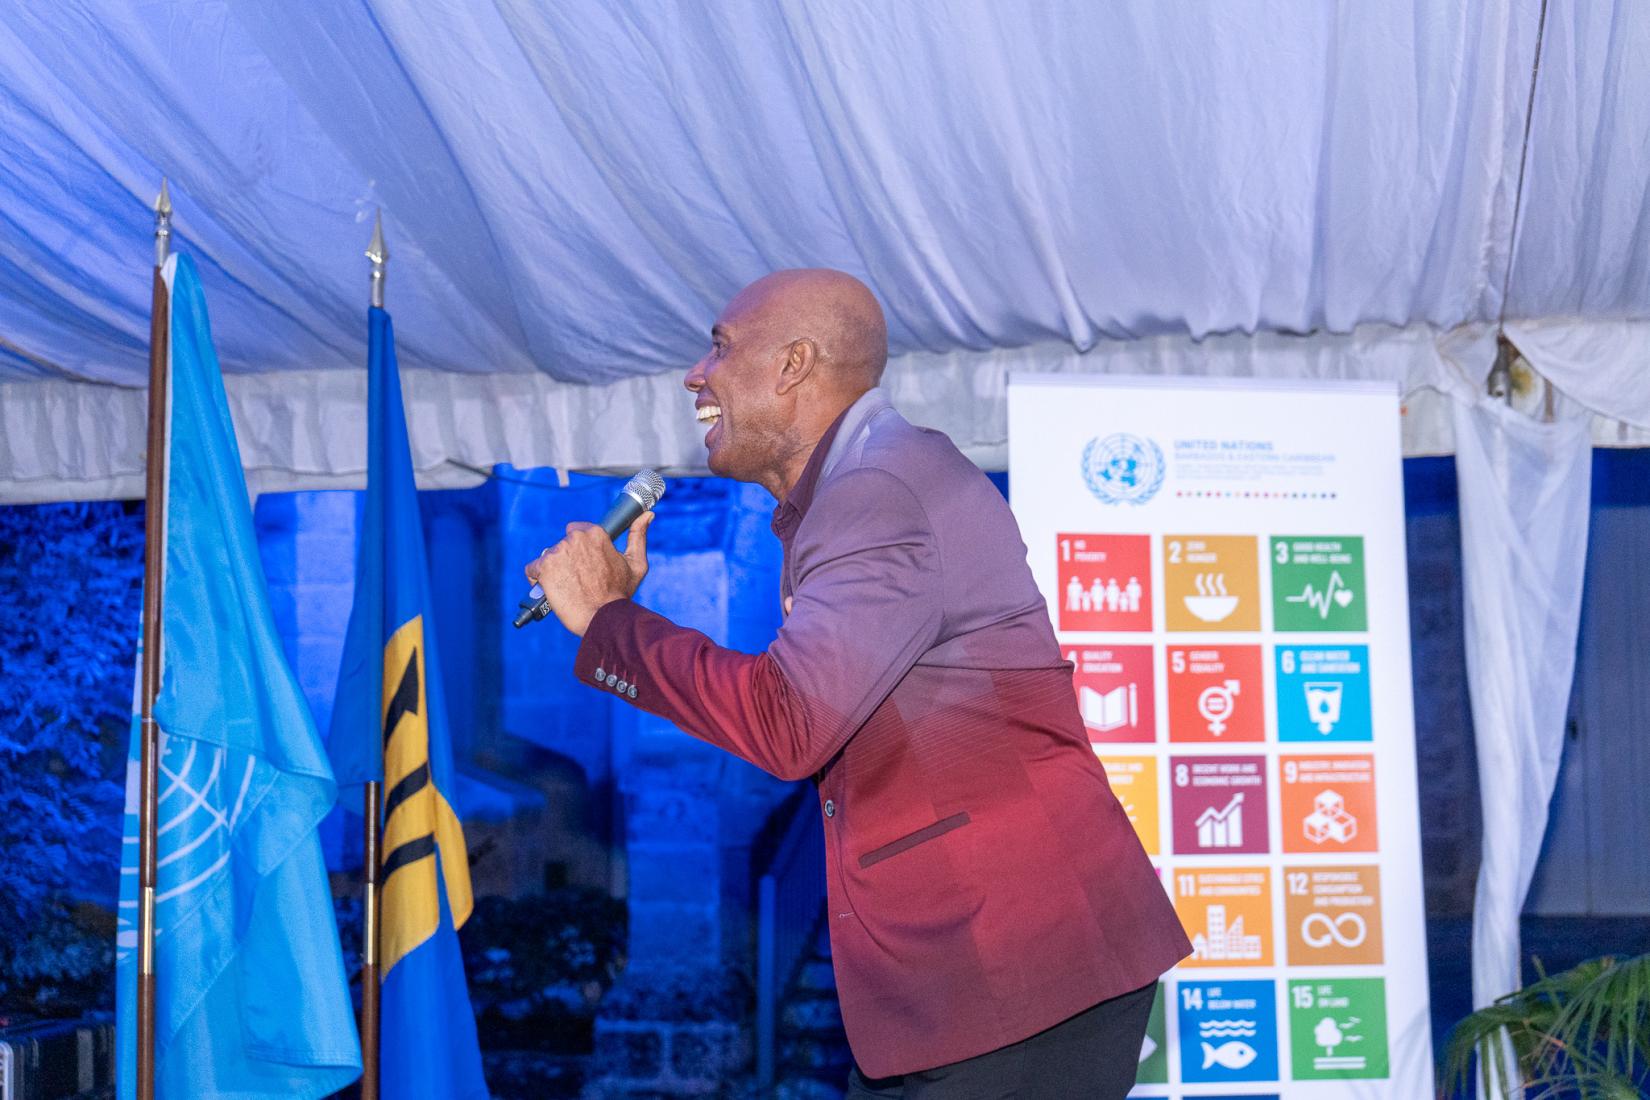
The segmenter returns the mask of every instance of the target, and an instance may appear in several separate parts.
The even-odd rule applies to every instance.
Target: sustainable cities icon
[[[1082,472],[1087,487],[1098,500],[1109,505],[1122,504],[1141,505],[1152,499],[1162,487],[1166,472],[1166,465],[1162,451],[1154,441],[1125,433],[1117,433],[1104,437],[1093,438],[1085,445],[1082,456]]]

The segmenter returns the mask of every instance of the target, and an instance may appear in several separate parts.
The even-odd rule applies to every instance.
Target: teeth
[[[700,422],[719,419],[722,410],[717,406],[705,406],[696,409],[696,419]]]

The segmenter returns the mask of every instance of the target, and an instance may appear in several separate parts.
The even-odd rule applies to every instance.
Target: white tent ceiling
[[[416,460],[435,484],[497,461],[582,468],[698,462],[697,432],[677,385],[723,301],[745,281],[776,267],[828,264],[865,277],[889,311],[895,397],[913,418],[946,428],[983,463],[1001,462],[1005,374],[1017,368],[1393,378],[1411,392],[1477,385],[1489,364],[1498,319],[1544,377],[1639,441],[1650,424],[1650,7],[1628,0],[1550,5],[1534,0],[1204,4],[1004,2],[537,0],[22,0],[0,20],[0,499],[135,495],[140,482],[153,193],[167,175],[177,209],[175,244],[200,262],[247,464],[258,487],[358,483],[364,462],[365,242],[381,206]],[[1447,417],[1416,415],[1408,432],[1413,449],[1448,448]]]

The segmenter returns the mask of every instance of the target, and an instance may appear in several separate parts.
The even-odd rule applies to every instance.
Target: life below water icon
[[[1238,1019],[1216,1019],[1198,1024],[1199,1040],[1203,1058],[1202,1068],[1207,1069],[1216,1066],[1229,1070],[1242,1070],[1254,1062],[1258,1055],[1256,1049],[1244,1039],[1256,1036],[1255,1021]],[[1226,1040],[1217,1044],[1210,1040]]]

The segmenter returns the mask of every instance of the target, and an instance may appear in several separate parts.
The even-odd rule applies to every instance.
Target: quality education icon
[[[1152,440],[1125,433],[1115,433],[1104,437],[1093,438],[1084,447],[1081,463],[1083,478],[1090,492],[1103,503],[1110,505],[1122,504],[1141,505],[1152,499],[1161,488],[1166,474],[1166,464],[1160,447]]]

